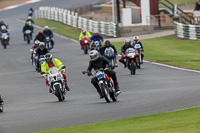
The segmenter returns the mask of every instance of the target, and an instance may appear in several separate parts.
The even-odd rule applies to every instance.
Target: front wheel
[[[136,63],[135,62],[131,62],[130,65],[130,69],[131,75],[135,75],[136,67]]]
[[[27,44],[30,44],[30,35],[27,35]]]
[[[101,91],[104,96],[104,97],[106,101],[107,102],[109,102],[107,103],[111,102],[111,99],[109,94],[107,85],[103,84],[101,84],[100,88],[101,86]]]
[[[3,40],[3,43],[2,41],[4,49],[8,48],[7,47],[8,41],[7,40]]]
[[[60,85],[58,84],[54,86],[56,91],[56,93],[55,93],[57,97],[60,102],[64,100],[64,97],[61,91]]]

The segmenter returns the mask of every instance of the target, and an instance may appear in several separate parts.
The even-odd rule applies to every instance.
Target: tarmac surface
[[[118,98],[118,102],[112,103],[106,103],[104,99],[100,100],[95,88],[91,85],[90,80],[92,78],[80,73],[88,68],[89,56],[84,54],[80,49],[80,45],[73,41],[59,36],[54,36],[55,48],[52,50],[53,56],[61,60],[67,67],[66,72],[67,72],[69,87],[72,89],[67,94],[65,102],[58,102],[57,98],[54,95],[50,94],[47,86],[45,86],[45,81],[40,74],[35,71],[33,66],[31,66],[29,49],[32,47],[23,41],[22,28],[25,24],[16,19],[26,18],[27,13],[30,6],[36,9],[40,6],[53,6],[66,8],[75,7],[95,1],[93,0],[84,0],[84,2],[79,0],[57,0],[56,3],[51,0],[45,0],[40,2],[5,11],[0,12],[0,18],[4,20],[9,26],[9,31],[11,35],[11,42],[7,49],[0,48],[0,91],[5,101],[5,112],[0,114],[0,133],[20,133],[44,130],[88,124],[141,116],[157,113],[172,111],[197,106],[199,106],[200,84],[199,80],[200,76],[199,72],[176,69],[148,62],[144,62],[141,69],[136,70],[136,75],[130,75],[129,69],[124,69],[122,64],[115,70],[117,74],[119,85],[122,92]],[[35,28],[35,32],[36,34],[39,28]],[[142,35],[140,39],[145,39]]]

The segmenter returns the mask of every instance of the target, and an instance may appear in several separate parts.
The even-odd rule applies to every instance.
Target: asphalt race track
[[[44,79],[35,71],[33,66],[31,66],[29,49],[32,47],[24,42],[23,41],[22,28],[24,24],[16,19],[25,18],[31,5],[35,10],[40,6],[52,6],[65,8],[76,7],[96,0],[72,0],[56,0],[56,4],[51,0],[44,0],[44,1],[6,11],[0,12],[0,19],[5,21],[9,26],[9,31],[11,35],[11,43],[5,51],[1,45],[0,48],[0,91],[5,101],[5,112],[0,114],[0,133],[19,133],[52,129],[100,122],[140,116],[157,113],[170,111],[198,106],[200,102],[200,88],[200,75],[199,73],[180,70],[145,62],[143,65],[141,70],[137,70],[135,75],[131,75],[127,69],[124,69],[122,64],[119,64],[119,66],[116,70],[121,91],[122,91],[118,98],[118,102],[112,103],[106,103],[105,100],[100,100],[95,88],[90,84],[90,77],[81,74],[82,71],[87,69],[89,60],[89,56],[84,54],[80,49],[80,45],[68,39],[57,36],[54,37],[55,47],[52,51],[53,55],[64,63],[67,67],[67,73],[69,86],[72,90],[67,94],[65,102],[59,102],[55,96],[49,93],[48,87],[46,87]],[[39,30],[35,27],[35,34]]]

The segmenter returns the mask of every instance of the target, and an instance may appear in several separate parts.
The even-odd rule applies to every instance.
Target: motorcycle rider
[[[40,42],[39,46],[36,51],[36,55],[38,60],[37,61],[37,70],[40,66],[39,67],[40,63],[39,65],[39,59],[41,55],[45,55],[45,54],[49,53],[48,49],[46,48],[44,42]]]
[[[28,12],[28,16],[32,17],[34,12],[33,8],[31,7]]]
[[[26,35],[25,31],[28,30],[30,30],[31,31],[30,36],[32,41],[32,34],[34,31],[32,30],[34,30],[31,22],[28,22],[28,25],[27,22],[23,28],[23,31],[22,31],[24,34],[24,41],[27,41],[25,39],[27,38],[25,37]]]
[[[33,21],[31,16],[28,16],[26,22],[26,23],[30,21],[33,25],[34,23],[34,21]]]
[[[7,27],[5,28],[8,29],[8,25],[5,24],[4,21],[0,21],[0,32],[2,30],[2,26],[3,26]]]
[[[38,48],[40,43],[40,41],[38,40],[36,40],[33,45],[32,48],[33,51]],[[31,59],[33,59],[33,52],[31,54]]]
[[[88,74],[88,76],[91,76],[91,70],[93,69],[95,70],[103,68],[104,69],[108,66],[105,66],[109,64],[109,60],[102,56],[99,56],[99,55],[98,51],[94,50],[92,50],[89,54],[91,61],[90,59],[89,65],[87,70]],[[116,73],[112,70],[107,70],[109,69],[103,71],[109,76],[110,77],[111,77],[114,83],[116,94],[117,95],[118,95],[122,92],[119,89],[118,83],[117,80]],[[103,94],[102,96],[100,88],[97,82],[97,77],[93,77],[91,80],[91,82],[96,89],[100,96],[100,98],[103,98]]]
[[[94,30],[93,34],[94,33],[93,35],[91,36],[90,41],[92,43],[93,46],[95,41],[99,41],[100,44],[101,46],[101,42],[103,42],[104,40],[103,36],[101,34],[99,34],[97,30]],[[92,42],[93,42],[93,43]]]
[[[91,36],[90,32],[88,32],[84,29],[82,29],[80,35],[79,34],[79,39],[81,47],[81,49],[83,49],[82,42],[82,38],[91,38]]]
[[[52,43],[52,47],[51,50],[54,46],[54,42],[52,38],[53,38],[53,33],[49,28],[48,26],[44,26],[43,35],[44,33],[45,37],[50,37],[51,45]]]
[[[43,35],[43,31],[41,30],[39,30],[38,33],[35,38],[34,41],[37,40],[39,40],[41,42],[45,42],[45,38],[46,40],[44,33]]]
[[[142,44],[139,40],[139,36],[134,36],[133,39],[133,43],[132,44],[134,48],[135,44],[140,44],[141,48],[141,52],[142,51],[141,54],[142,62],[143,60],[144,54],[142,52],[144,52],[144,48]]]
[[[101,52],[102,52],[101,55],[105,55],[104,54],[105,49],[111,47],[114,51],[115,55],[115,59],[117,59],[116,55],[117,57],[117,51],[114,45],[111,44],[109,40],[106,40],[105,43],[106,44],[102,47]],[[118,66],[116,61],[115,67],[116,66]]]
[[[122,45],[120,54],[122,55],[120,59],[119,58],[119,62],[123,63],[124,64],[124,68],[126,68],[126,62],[124,61],[125,53],[128,48],[134,48],[132,44],[131,46],[131,42],[129,38],[128,37],[125,41],[125,44]]]
[[[96,41],[95,40],[94,45],[91,46],[91,50],[97,50],[100,55],[101,55],[102,51],[101,53],[102,49],[102,47],[99,42],[100,41]]]
[[[64,66],[62,62],[58,59],[57,58],[53,58],[52,54],[51,53],[47,53],[44,57],[45,58],[45,62],[43,62],[42,66],[41,71],[45,73],[44,75],[43,73],[43,77],[46,79],[46,83],[47,87],[49,85],[48,82],[47,77],[47,73],[49,70],[49,68],[54,67],[58,68],[58,70],[59,68],[63,76],[65,84],[65,88],[67,91],[71,91],[70,90],[67,84],[67,77],[65,71],[65,67],[63,70],[62,67]],[[50,87],[50,89],[50,94],[52,91]]]
[[[10,34],[7,30],[6,25],[5,27],[4,25],[1,27],[0,38],[2,41],[2,34],[5,33],[8,35],[8,46],[9,44],[10,37],[9,36]]]

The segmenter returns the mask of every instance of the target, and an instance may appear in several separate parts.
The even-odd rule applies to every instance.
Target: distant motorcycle
[[[1,43],[4,48],[5,49],[6,49],[8,44],[9,44],[9,38],[7,33],[2,33],[1,38]]]
[[[48,36],[47,36],[45,41],[45,45],[48,50],[51,50],[52,47],[51,42],[51,38]]]
[[[88,50],[90,49],[90,40],[89,42],[90,38],[82,38],[82,42],[81,46],[82,44],[82,49],[84,52],[84,54],[88,54]]]
[[[95,77],[97,78],[99,87],[100,87],[101,91],[101,93],[104,97],[106,101],[106,102],[117,101],[117,96],[115,94],[114,83],[112,79],[113,78],[110,78],[105,72],[104,74],[104,70],[96,70]],[[84,74],[89,73],[86,71],[81,72]]]
[[[126,62],[126,66],[127,65],[129,70],[130,70],[131,75],[135,75],[136,69],[136,55],[137,55],[135,50],[132,48],[128,48],[125,53]]]
[[[31,48],[30,50],[31,54],[31,59],[32,65],[35,65],[35,67],[37,62],[36,55],[36,49]]]
[[[3,104],[4,103],[0,104],[0,112],[3,112],[4,111]]]
[[[54,67],[50,68],[49,69],[49,70],[47,74],[47,78],[50,88],[52,92],[51,93],[55,95],[58,99],[60,102],[64,100],[65,98],[66,91],[65,90],[65,84],[63,76],[61,72],[58,68]],[[64,66],[60,69],[64,69],[66,67]],[[45,74],[43,71],[41,74]]]
[[[107,47],[109,48],[106,48],[104,52],[104,56],[109,60],[109,65],[110,69],[114,69],[115,67],[116,61],[116,57],[114,51],[112,47]]]
[[[134,49],[135,49],[137,54],[136,57],[136,65],[139,70],[141,67],[142,62],[141,49],[140,51],[141,47],[140,44],[135,44]]]
[[[31,38],[31,30],[26,30],[25,33],[25,39],[27,42],[27,44],[30,44]]]

